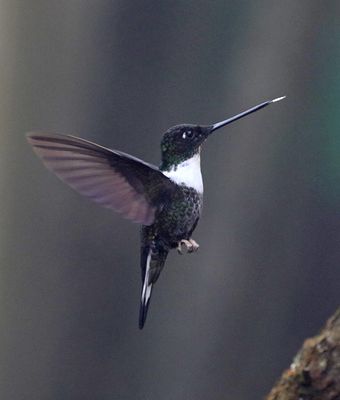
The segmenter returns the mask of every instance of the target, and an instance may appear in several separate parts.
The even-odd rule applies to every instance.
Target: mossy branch
[[[307,339],[293,361],[289,369],[285,372],[266,398],[266,400],[340,400],[340,307],[335,314],[329,319],[321,333],[313,338]]]

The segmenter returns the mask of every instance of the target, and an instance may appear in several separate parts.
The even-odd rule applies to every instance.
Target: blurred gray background
[[[340,2],[302,1],[159,1],[1,0],[0,5],[0,328],[0,397],[4,400],[68,399],[139,400],[261,399],[288,365],[304,338],[315,333],[339,304],[340,284]],[[205,212],[193,237],[202,245],[198,254],[179,256],[173,251],[156,286],[145,330],[139,331],[137,325],[140,289],[139,227],[75,193],[44,168],[25,140],[24,133],[33,130],[74,134],[158,164],[160,136],[168,127],[182,122],[206,124],[216,122],[263,101],[287,94],[287,99],[223,129],[206,143],[201,157],[205,186]]]

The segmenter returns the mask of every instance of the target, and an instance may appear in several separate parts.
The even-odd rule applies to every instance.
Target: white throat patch
[[[198,153],[191,158],[181,163],[174,167],[169,171],[163,171],[163,174],[174,182],[179,185],[184,185],[191,188],[195,189],[199,193],[203,194],[203,184],[200,166],[200,154]]]

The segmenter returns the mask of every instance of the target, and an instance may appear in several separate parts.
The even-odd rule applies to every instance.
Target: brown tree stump
[[[289,369],[285,372],[266,398],[266,400],[340,400],[340,307],[335,314],[329,319],[321,333],[313,338],[307,339],[293,361]]]

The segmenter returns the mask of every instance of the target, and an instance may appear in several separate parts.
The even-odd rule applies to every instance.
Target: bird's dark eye
[[[184,131],[182,135],[182,137],[183,139],[190,138],[193,136],[193,131],[191,130],[187,130],[189,131]]]

